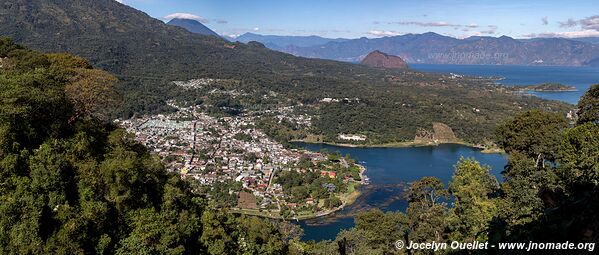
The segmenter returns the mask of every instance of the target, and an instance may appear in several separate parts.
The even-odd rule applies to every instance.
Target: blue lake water
[[[344,155],[348,154],[366,167],[366,174],[370,179],[371,183],[361,188],[362,194],[355,203],[334,214],[320,218],[298,222],[304,229],[304,240],[319,240],[334,239],[341,230],[350,228],[354,226],[353,216],[358,212],[373,208],[379,208],[385,211],[405,210],[407,203],[403,198],[403,189],[407,183],[414,181],[426,176],[436,176],[446,183],[450,180],[453,174],[453,167],[461,157],[474,158],[483,164],[491,167],[491,172],[500,179],[500,174],[506,162],[505,156],[500,154],[483,154],[478,149],[455,144],[443,144],[438,146],[393,148],[353,148],[319,144],[296,143],[296,145],[312,151],[318,151],[325,149],[332,151],[337,151]]]
[[[428,64],[411,64],[410,67],[416,70],[425,72],[452,73],[474,76],[483,76],[504,77],[498,83],[511,86],[524,85],[533,85],[545,83],[559,83],[576,87],[578,91],[570,92],[534,92],[532,93],[546,99],[558,100],[573,104],[576,104],[581,96],[587,91],[591,84],[599,84],[599,67],[578,67],[556,66],[521,66],[505,65],[501,66],[491,65],[450,65]]]

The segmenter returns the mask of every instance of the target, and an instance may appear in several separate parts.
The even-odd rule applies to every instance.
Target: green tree
[[[407,226],[409,229],[409,234],[406,243],[410,241],[421,242],[443,241],[445,237],[446,220],[448,209],[445,204],[449,196],[448,191],[440,180],[434,177],[425,177],[413,183],[412,183],[407,195],[409,204],[407,211]]]
[[[593,122],[597,124],[599,123],[599,84],[594,84],[596,85],[592,85],[579,101],[577,105],[578,110],[577,115],[578,113],[578,125],[587,122]]]
[[[511,240],[530,240],[531,236],[531,230],[524,228],[542,217],[545,209],[543,201],[539,196],[540,192],[547,189],[558,190],[557,177],[554,171],[548,167],[538,168],[534,159],[524,154],[518,152],[514,152],[509,155],[508,163],[503,174],[505,180],[501,185],[501,190],[500,195],[497,200],[498,208],[498,213],[497,217],[502,223],[497,225],[498,229],[495,230],[495,235],[510,235]]]
[[[348,254],[394,254],[397,250],[394,245],[397,240],[402,240],[406,231],[405,225],[407,220],[404,214],[400,213],[389,212],[385,213],[378,209],[374,209],[360,213],[355,217],[355,228],[348,231],[342,231],[338,236],[336,241],[340,250],[344,250]]]
[[[76,74],[65,88],[66,93],[75,106],[75,115],[71,117],[71,121],[83,115],[92,116],[98,119],[104,120],[108,120],[111,113],[117,109],[120,103],[119,95],[114,88],[117,81],[115,77],[106,72],[95,69],[86,69],[80,68],[73,70]]]
[[[208,247],[207,252],[210,254],[231,254],[236,252],[238,247],[235,241],[236,237],[232,234],[235,233],[234,220],[227,215],[224,214],[217,211],[207,211],[202,215],[203,229],[201,237],[201,242]]]
[[[472,241],[476,240],[483,241],[487,240],[488,236],[488,225],[497,212],[497,206],[491,197],[498,190],[498,184],[496,178],[489,173],[490,168],[481,166],[478,162],[472,159],[467,159],[461,158],[455,167],[455,171],[449,186],[450,193],[455,200],[455,204],[450,213],[448,224],[450,228],[450,240],[461,241]]]
[[[559,150],[558,157],[560,177],[567,185],[571,185],[577,182],[591,184],[595,186],[599,185],[599,124],[588,122],[579,126],[572,128],[565,133]]]
[[[270,222],[262,220],[256,217],[242,217],[238,219],[238,232],[240,236],[240,254],[273,254],[271,255],[284,254],[287,252],[287,247],[284,238],[276,227]]]
[[[498,126],[496,130],[496,140],[498,145],[508,153],[515,152],[523,153],[532,158],[535,158],[538,166],[542,166],[545,160],[554,160],[559,143],[560,137],[563,131],[568,125],[566,119],[560,114],[551,113],[534,110],[520,115]]]
[[[308,197],[309,193],[308,192],[308,188],[304,186],[295,186],[297,187],[292,187],[290,192],[295,201],[299,201],[304,199]]]

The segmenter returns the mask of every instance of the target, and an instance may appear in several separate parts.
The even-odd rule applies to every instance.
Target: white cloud
[[[367,34],[378,37],[391,36],[395,36],[403,34],[395,31],[373,30],[371,30],[367,32]]]
[[[462,39],[474,36],[491,36],[496,34],[498,29],[498,26],[494,25],[488,25],[486,30],[475,30],[467,28],[462,29],[463,32],[466,32],[462,34],[457,36],[457,38]],[[480,27],[480,29],[486,28],[484,27]]]
[[[223,35],[233,38],[236,38],[242,35],[238,34],[228,34],[224,33]]]
[[[590,30],[594,30],[599,31],[599,15],[594,15],[596,16],[593,16],[578,20],[575,20],[571,18],[566,21],[561,22],[557,22],[561,28],[568,28],[575,27],[579,25],[580,25],[581,31]]]
[[[555,37],[568,38],[592,37],[599,37],[599,31],[592,29],[588,29],[584,30],[576,31],[558,32],[554,32],[540,33],[536,34],[536,33],[531,34],[523,35],[523,37],[528,38],[551,38]]]
[[[571,19],[571,18],[566,21],[558,22],[558,23],[561,28],[570,28],[579,27],[580,30],[572,31],[556,32],[534,33],[523,35],[521,37],[530,38],[549,38],[553,37],[568,38],[593,37],[599,37],[599,15],[593,16],[578,20]]]
[[[209,21],[209,20],[197,15],[192,14],[188,13],[172,13],[174,14],[170,14],[164,17],[164,19],[168,20],[177,19],[183,19],[194,20],[198,21],[202,23],[208,23]]]
[[[253,31],[258,31],[261,29],[259,27],[255,27],[254,29],[253,27]]]
[[[411,21],[400,21],[398,22],[391,22],[388,24],[408,25],[413,25],[425,27],[459,27],[463,25],[461,25],[448,23],[448,22],[441,21],[439,22],[431,22]]]
[[[583,29],[592,29],[598,31],[599,31],[599,15],[595,15],[581,20],[579,21]]]

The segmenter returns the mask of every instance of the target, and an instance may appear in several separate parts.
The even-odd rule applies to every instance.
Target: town
[[[169,170],[178,173],[185,178],[191,178],[203,187],[209,198],[221,198],[216,202],[238,212],[275,218],[309,218],[327,214],[340,209],[357,198],[359,194],[357,186],[369,181],[363,174],[364,168],[349,158],[332,153],[313,152],[295,148],[287,148],[267,135],[256,127],[256,118],[261,114],[251,113],[236,116],[214,117],[204,112],[201,106],[182,106],[173,101],[168,104],[178,110],[173,113],[146,116],[114,121],[129,132],[135,135],[136,139],[159,155]],[[306,126],[310,126],[310,117],[303,115],[292,115],[293,109],[288,106],[270,112],[276,121],[287,120]],[[181,85],[190,87],[207,83],[195,80]]]

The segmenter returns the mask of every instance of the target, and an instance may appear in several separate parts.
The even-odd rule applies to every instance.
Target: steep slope
[[[389,55],[379,51],[373,51],[366,56],[361,62],[362,66],[363,65],[380,68],[401,69],[408,69],[408,66],[404,60],[397,56]]]
[[[185,29],[190,32],[197,34],[210,36],[214,36],[219,37],[219,35],[215,32],[210,29],[200,22],[195,20],[185,19],[181,19],[177,18],[171,20],[167,23],[168,25],[177,26]]]

